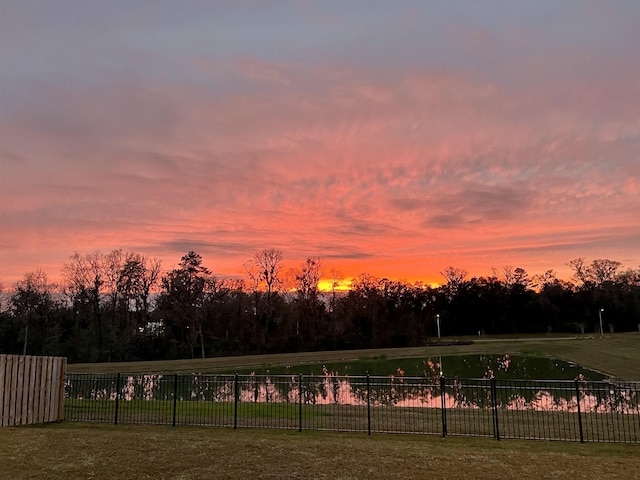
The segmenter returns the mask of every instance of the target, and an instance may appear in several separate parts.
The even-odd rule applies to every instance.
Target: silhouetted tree
[[[203,334],[203,328],[204,316],[203,307],[205,295],[205,288],[210,270],[202,264],[202,257],[193,250],[182,257],[178,267],[165,275],[162,279],[162,290],[158,298],[158,306],[170,328],[171,333],[176,334],[188,345],[191,358],[195,357],[194,350],[196,345],[199,344],[201,357],[205,359],[205,346]]]
[[[324,267],[322,261],[317,257],[309,257],[301,266],[291,269],[290,274],[292,281],[292,286],[296,293],[296,300],[299,310],[296,320],[296,336],[300,336],[300,321],[306,321],[305,329],[309,333],[311,341],[315,343],[319,320],[324,312],[324,305],[319,300],[319,282],[324,273]]]
[[[282,280],[280,276],[282,265],[282,252],[275,249],[264,249],[254,254],[253,263],[255,267],[258,281],[264,285],[265,289],[265,293],[266,305],[264,314],[265,318],[265,325],[263,335],[263,347],[267,348],[267,341],[269,333],[269,325],[273,315],[273,311],[272,304],[273,296],[281,284]]]
[[[456,294],[459,288],[465,280],[468,274],[466,270],[459,268],[449,266],[439,273],[445,278],[446,282],[442,289],[448,294],[449,299],[453,298]]]
[[[53,306],[52,287],[49,282],[46,273],[39,269],[35,271],[26,273],[22,279],[15,283],[14,293],[10,299],[15,317],[21,320],[24,327],[23,332],[23,355],[27,355],[28,350],[41,355],[45,353],[43,346],[44,339],[50,318]],[[34,327],[37,333],[35,347],[29,349],[29,338],[30,326]]]
[[[103,253],[96,251],[85,255],[75,252],[70,258],[70,262],[63,264],[64,289],[73,307],[76,330],[90,326],[95,334],[97,344],[95,361],[103,361],[104,339],[103,312],[101,299],[104,292],[104,284]],[[89,352],[93,351],[90,344],[85,346]]]
[[[466,278],[467,271],[450,267],[442,272],[448,283],[436,288],[362,274],[354,278],[350,290],[338,296],[336,289],[343,276],[333,272],[328,311],[317,284],[324,271],[318,258],[310,258],[290,272],[289,292],[283,291],[282,254],[276,250],[259,251],[245,266],[247,281],[213,277],[198,253],[190,252],[183,256],[177,268],[164,275],[155,303],[150,298],[160,275],[160,261],[117,249],[106,255],[96,252],[83,255],[76,252],[64,266],[62,290],[49,283],[43,271],[30,272],[0,297],[0,353],[29,353],[67,356],[72,362],[175,358],[225,354],[289,351],[304,349],[357,348],[420,345],[436,333],[436,313],[439,317],[443,336],[517,332],[599,332],[599,312],[603,309],[603,327],[610,332],[637,330],[640,313],[640,269],[623,269],[619,262],[600,259],[588,262],[581,258],[570,261],[576,283],[558,279],[551,269],[532,277],[522,268],[508,266],[488,277]],[[300,325],[300,336],[295,336],[296,324]]]
[[[120,343],[132,352],[139,349],[139,345],[145,337],[144,332],[150,320],[150,299],[151,291],[159,281],[161,261],[157,259],[151,260],[144,256],[136,253],[127,253],[117,281],[117,289],[119,293],[119,305],[118,309],[120,321],[119,330],[119,337]]]
[[[618,270],[621,266],[620,262],[607,259],[595,259],[590,264],[586,264],[585,259],[581,257],[572,260],[567,264],[573,271],[574,278],[584,284],[593,283],[591,284],[599,285],[605,282],[614,280]]]

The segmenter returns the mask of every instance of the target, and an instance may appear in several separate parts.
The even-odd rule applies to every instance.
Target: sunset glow
[[[314,255],[343,276],[341,290],[359,273],[428,284],[443,283],[440,272],[448,266],[464,268],[471,275],[489,275],[492,267],[519,266],[534,275],[553,268],[563,278],[571,274],[566,262],[577,257],[615,259],[631,269],[640,266],[640,74],[639,2],[410,2],[329,1],[315,2],[91,2],[64,0],[53,2],[0,2],[0,282],[8,288],[26,272],[41,268],[55,280],[71,254],[119,248],[162,259],[164,271],[174,268],[187,251],[196,250],[216,276],[243,277],[243,264],[262,248],[280,249],[288,267]],[[327,272],[320,288],[332,290]]]

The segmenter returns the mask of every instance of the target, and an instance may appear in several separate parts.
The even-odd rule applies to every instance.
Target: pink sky
[[[444,2],[180,2],[158,2],[152,10],[147,2],[0,2],[0,280],[6,287],[38,267],[55,279],[71,254],[119,248],[162,259],[165,270],[174,267],[185,252],[195,249],[215,275],[242,276],[242,264],[261,248],[278,248],[291,266],[316,255],[348,277],[365,272],[396,279],[442,282],[440,271],[451,264],[482,276],[507,265],[523,267],[532,275],[551,269],[568,278],[567,262],[576,257],[611,258],[632,269],[640,266],[640,61],[637,55],[639,6],[633,2],[494,2],[487,4]]]

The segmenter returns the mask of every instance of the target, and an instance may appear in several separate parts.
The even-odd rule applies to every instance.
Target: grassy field
[[[589,479],[612,478],[640,478],[639,445],[511,440],[496,441],[484,438],[373,434],[283,430],[153,426],[149,425],[113,425],[64,422],[50,425],[0,429],[0,479],[151,479],[276,479],[291,478],[338,479],[402,479],[443,478],[494,479],[515,478],[536,480],[563,478]],[[572,337],[486,338],[469,345],[433,346],[416,348],[288,354],[155,362],[68,365],[68,371],[79,373],[143,372],[147,373],[232,372],[236,369],[273,365],[311,364],[334,359],[354,360],[384,356],[388,359],[463,354],[522,354],[555,357],[607,373],[619,379],[640,380],[640,332],[593,337]]]
[[[233,373],[237,369],[255,368],[267,365],[292,365],[322,363],[328,359],[350,361],[366,358],[384,356],[389,359],[396,358],[432,357],[439,355],[474,354],[522,354],[552,357],[575,363],[607,374],[618,380],[640,380],[640,332],[608,334],[602,338],[591,336],[530,336],[518,338],[508,337],[497,337],[461,339],[474,341],[469,345],[427,346],[423,347],[389,349],[355,350],[332,352],[311,352],[284,354],[246,356],[151,362],[83,364],[68,364],[67,371],[71,373],[111,373],[118,372],[171,373]]]
[[[513,478],[542,480],[562,478],[591,479],[640,478],[639,446],[633,445],[588,444],[536,441],[496,441],[472,438],[441,438],[429,436],[303,432],[263,430],[236,430],[186,427],[176,428],[157,426],[116,426],[61,423],[44,426],[0,429],[0,478],[5,479],[147,479],[281,479],[290,478],[339,479],[413,479],[432,478],[502,479]]]
[[[367,432],[370,427],[373,434],[386,433],[423,434],[441,436],[443,429],[443,412],[440,408],[410,407],[377,407],[372,409],[369,424],[367,406],[339,405],[309,405],[299,406],[295,404],[240,402],[236,411],[233,402],[189,401],[146,401],[122,402],[117,416],[119,424],[173,425],[174,420],[177,427],[196,426],[280,429],[293,430],[319,430],[337,432]],[[640,428],[638,415],[631,415],[583,413],[579,416],[576,412],[522,411],[500,409],[498,414],[500,439],[526,439],[578,441],[582,438],[586,442],[636,443],[640,446]],[[448,436],[482,436],[495,439],[492,411],[488,409],[452,408],[446,410],[446,421]],[[65,401],[65,418],[69,421],[115,424],[115,402],[105,400],[96,402],[74,401]],[[583,427],[581,432],[579,417]]]

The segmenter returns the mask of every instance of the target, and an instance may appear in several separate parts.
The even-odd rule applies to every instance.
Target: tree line
[[[310,257],[296,267],[284,269],[282,251],[264,248],[244,263],[245,278],[221,278],[214,276],[196,251],[185,253],[177,267],[163,274],[160,260],[117,249],[110,252],[74,253],[63,266],[61,283],[51,284],[46,273],[40,270],[26,273],[11,289],[4,289],[0,306],[0,353],[66,356],[70,362],[121,361],[188,358],[254,353],[417,346],[436,340],[437,335],[454,336],[511,333],[592,333],[638,330],[640,322],[640,269],[623,269],[620,262],[606,259],[587,261],[580,257],[569,262],[573,275],[572,280],[560,280],[551,269],[533,277],[524,269],[507,266],[486,276],[471,277],[461,268],[449,267],[441,272],[444,282],[437,287],[362,274],[352,279],[347,291],[340,290],[345,281],[339,271],[327,269],[320,258]],[[319,291],[319,280],[330,278],[330,291]]]

